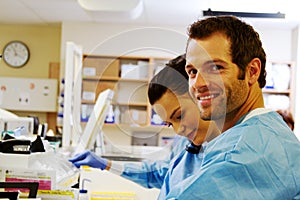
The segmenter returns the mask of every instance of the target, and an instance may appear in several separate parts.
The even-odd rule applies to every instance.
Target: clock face
[[[20,41],[12,41],[5,46],[3,52],[3,58],[4,60],[9,66],[18,68],[23,66],[28,62],[30,54],[27,45]]]

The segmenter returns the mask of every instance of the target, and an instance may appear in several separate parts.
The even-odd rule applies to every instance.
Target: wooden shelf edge
[[[173,128],[167,126],[161,125],[156,125],[148,124],[137,126],[133,126],[129,124],[124,124],[120,123],[122,124],[112,123],[104,123],[104,126],[115,128],[121,127],[135,131],[149,131],[153,130],[155,131],[163,129],[166,130],[164,129],[168,130],[173,131]]]
[[[290,94],[290,89],[282,91],[281,91],[274,89],[263,89],[262,92],[266,94]]]
[[[120,78],[119,77],[115,77],[103,76],[102,77],[96,76],[83,76],[83,80],[87,80],[88,82],[88,80],[95,81],[119,81]]]
[[[85,76],[84,75],[83,80],[90,81],[111,81],[128,82],[147,82],[145,83],[149,82],[149,79],[148,78],[136,79],[131,79],[125,78],[127,79],[120,77],[107,77],[91,76]]]
[[[148,103],[124,103],[118,102],[114,102],[110,104],[115,105],[122,106],[137,107],[147,107],[148,105]],[[95,104],[95,101],[87,100],[81,100],[81,104],[91,104],[91,105]]]

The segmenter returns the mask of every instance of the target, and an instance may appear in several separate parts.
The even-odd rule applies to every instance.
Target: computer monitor
[[[102,143],[101,147],[99,148],[104,148],[103,139],[103,135],[102,130],[105,120],[106,117],[109,111],[109,107],[111,103],[114,94],[113,90],[109,89],[107,89],[99,94],[93,109],[91,113],[88,121],[85,127],[84,131],[79,140],[76,148],[74,152],[74,155],[82,152],[87,149],[91,150],[94,146],[95,145],[97,136],[99,136]]]
[[[66,48],[64,80],[65,80],[64,87],[64,92],[63,115],[63,126],[62,147],[69,147],[70,145],[75,146],[82,132],[81,126],[80,121],[81,123],[81,107],[82,69],[82,48],[71,41],[66,43]]]

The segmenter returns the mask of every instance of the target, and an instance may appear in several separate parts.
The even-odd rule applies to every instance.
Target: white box
[[[11,168],[9,167],[14,167],[18,166],[26,168],[29,166],[30,160],[30,156],[27,154],[14,154],[0,153],[0,160],[1,160],[0,164],[0,168],[4,167]]]
[[[79,173],[79,170],[72,165],[67,159],[60,154],[53,152],[40,152],[42,153],[22,154],[16,154],[0,153],[0,178],[3,182],[3,176],[5,176],[5,169],[13,170],[12,173],[17,174],[28,173],[28,178],[30,178],[32,172],[32,177],[40,175],[36,172],[40,172],[47,175],[47,179],[51,179],[51,189],[64,189],[69,188],[77,182]]]
[[[145,62],[139,61],[137,65],[131,64],[122,64],[121,67],[121,77],[127,79],[146,79],[148,76],[148,62]]]
[[[18,117],[16,118],[0,118],[0,132],[5,131],[11,131],[19,127],[24,126],[28,136],[33,134],[34,120],[32,117]]]
[[[53,170],[46,170],[32,169],[10,168],[0,167],[0,180],[3,182],[39,182],[39,190],[50,190],[54,189],[56,184],[56,180],[55,171]]]
[[[0,153],[0,158],[1,162],[0,163],[0,167],[15,168],[30,168],[30,164],[32,164],[36,159],[40,159],[41,157],[45,156],[46,153],[40,153],[24,154],[20,154]]]

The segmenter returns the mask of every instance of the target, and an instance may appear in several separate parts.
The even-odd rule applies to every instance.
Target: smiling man
[[[300,199],[300,143],[291,130],[277,113],[264,108],[262,90],[265,84],[266,71],[265,70],[266,56],[258,34],[251,26],[232,16],[218,16],[197,21],[189,27],[189,36],[186,55],[186,71],[189,76],[190,93],[197,100],[202,120],[214,120],[223,133],[208,144],[203,153],[203,159],[198,171],[181,183],[172,188],[165,199],[281,199]]]

